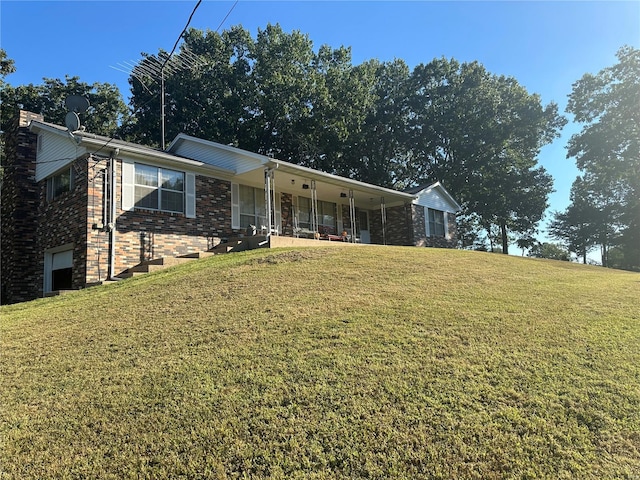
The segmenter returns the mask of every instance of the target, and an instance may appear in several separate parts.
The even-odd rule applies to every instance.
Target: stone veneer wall
[[[173,257],[209,249],[222,240],[244,232],[231,229],[231,183],[213,178],[196,175],[196,218],[187,218],[184,214],[163,212],[137,208],[132,211],[124,211],[120,208],[122,191],[120,181],[117,190],[117,217],[116,221],[115,274],[146,260],[161,257]],[[121,179],[121,162],[117,164],[117,178]]]
[[[43,120],[42,116],[20,111],[11,128],[4,133],[5,161],[3,165],[3,174],[1,190],[0,235],[0,300],[2,304],[19,302],[35,299],[38,295],[38,289],[42,290],[41,274],[35,261],[37,254],[37,217],[39,201],[39,190],[35,180],[35,166],[37,147],[37,135],[31,133],[27,127],[31,119]]]

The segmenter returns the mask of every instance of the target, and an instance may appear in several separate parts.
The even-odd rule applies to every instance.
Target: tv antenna
[[[160,51],[157,55],[145,55],[140,61],[126,61],[110,67],[121,71],[137,79],[148,92],[151,93],[147,87],[147,83],[150,79],[154,83],[159,83],[161,88],[161,146],[163,151],[165,148],[165,79],[167,75],[173,75],[179,72],[187,70],[192,70],[205,64],[204,60],[183,45],[177,55],[172,55],[164,51]]]

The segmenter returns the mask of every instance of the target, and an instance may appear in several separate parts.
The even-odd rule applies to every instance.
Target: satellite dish
[[[89,101],[86,97],[78,95],[71,95],[65,99],[65,105],[67,109],[71,112],[82,113],[86,112],[90,105]]]
[[[65,124],[68,129],[70,132],[74,132],[80,129],[80,120],[76,112],[71,111],[66,114],[65,119]]]

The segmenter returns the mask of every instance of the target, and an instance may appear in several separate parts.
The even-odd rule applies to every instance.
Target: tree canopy
[[[64,81],[58,79],[44,78],[41,85],[30,84],[17,86],[4,85],[0,93],[1,105],[1,126],[2,132],[6,130],[19,109],[22,109],[42,114],[46,121],[63,125],[67,110],[64,103],[67,96],[78,95],[87,97],[91,105],[86,113],[80,114],[82,122],[89,132],[110,136],[116,134],[124,118],[128,115],[128,110],[117,87],[107,83],[98,83],[90,84],[80,81],[79,77],[66,76]]]
[[[508,253],[509,231],[522,238],[533,235],[548,204],[548,196],[552,189],[552,178],[536,161],[541,147],[554,139],[565,122],[554,103],[543,106],[538,95],[528,93],[514,78],[494,75],[477,62],[465,63],[439,58],[411,69],[400,59],[390,62],[368,61],[353,66],[349,48],[322,46],[316,52],[308,36],[296,31],[286,34],[279,25],[269,25],[254,38],[240,26],[220,33],[190,29],[182,48],[201,59],[196,66],[165,77],[166,130],[168,139],[183,132],[336,174],[392,188],[403,188],[440,180],[464,206],[467,212],[476,212],[484,229],[499,228],[504,253]],[[156,145],[161,144],[160,133],[159,82],[152,78],[131,77],[132,106],[138,120],[124,131],[130,139]]]
[[[528,256],[538,258],[552,259],[553,260],[570,261],[570,255],[569,251],[565,249],[561,246],[556,244],[547,242],[537,243],[530,248]]]
[[[491,74],[477,62],[459,64],[456,60],[437,59],[427,64],[416,67],[411,78],[409,101],[412,156],[409,180],[418,183],[435,179],[443,182],[452,193],[463,202],[465,209],[478,215],[481,223],[490,236],[492,226],[499,227],[503,253],[508,253],[508,230],[526,238],[534,232],[547,206],[548,195],[552,190],[552,178],[542,167],[537,166],[537,157],[541,147],[555,138],[566,121],[557,113],[557,105],[542,106],[538,95],[528,93],[515,79]]]
[[[469,221],[464,223],[460,236],[473,245],[498,237],[505,254],[511,241],[528,242],[535,233],[553,188],[551,176],[536,162],[541,147],[555,139],[565,122],[554,103],[543,106],[538,95],[529,93],[515,78],[491,74],[479,63],[440,58],[411,69],[400,58],[390,62],[370,60],[354,66],[349,48],[323,45],[316,50],[308,36],[298,31],[284,32],[279,25],[269,25],[253,36],[240,25],[220,33],[191,29],[184,34],[184,43],[175,57],[175,63],[189,68],[167,68],[160,77],[143,73],[154,69],[141,69],[130,76],[131,94],[129,121],[121,122],[124,112],[117,89],[107,84],[84,85],[77,77],[67,77],[65,82],[46,78],[41,86],[30,85],[7,89],[2,98],[10,108],[18,106],[46,114],[47,121],[61,122],[65,112],[61,104],[65,94],[89,95],[95,111],[82,120],[88,130],[155,146],[162,145],[161,106],[164,102],[166,138],[170,139],[182,132],[347,177],[391,188],[401,189],[439,181],[459,200]],[[141,65],[165,65],[166,52],[144,53]]]
[[[619,245],[622,255],[622,267],[640,269],[640,50],[630,47],[623,47],[617,53],[618,63],[595,74],[586,74],[574,84],[566,110],[574,115],[575,121],[583,124],[582,130],[571,137],[568,146],[568,158],[573,157],[583,174],[581,182],[589,188],[581,188],[582,193],[579,198],[572,198],[572,203],[564,214],[570,217],[577,211],[588,211],[587,216],[593,224],[598,225],[599,234],[590,238],[591,245],[600,244],[603,252],[603,264],[607,265],[608,246]]]

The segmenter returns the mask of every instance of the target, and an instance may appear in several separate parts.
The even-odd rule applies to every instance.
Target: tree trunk
[[[506,224],[502,223],[500,227],[501,228],[502,248],[502,253],[504,254],[508,254],[508,240]]]
[[[582,253],[583,253],[583,264],[587,265],[587,253],[586,248],[585,249]]]

